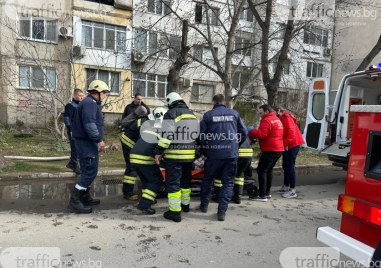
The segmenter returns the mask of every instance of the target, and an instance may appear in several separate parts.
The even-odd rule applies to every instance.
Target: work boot
[[[66,166],[67,168],[72,170],[72,171],[78,175],[82,174],[81,173],[79,166],[77,163],[69,162]]]
[[[141,214],[146,215],[152,215],[156,213],[156,210],[150,207],[146,208],[140,207],[139,205],[136,207],[140,210]]]
[[[240,195],[236,194],[235,193],[232,197],[232,201],[237,204],[241,204],[241,199]]]
[[[167,211],[163,214],[163,215],[165,219],[171,220],[175,222],[181,222],[181,212]]]
[[[200,204],[200,208],[201,212],[206,213],[208,210],[208,205],[206,204]]]
[[[75,188],[72,192],[70,200],[68,205],[68,209],[72,212],[79,213],[90,213],[92,212],[92,208],[91,207],[87,207],[83,204],[81,200],[81,195],[84,193],[80,193],[80,190],[79,190]],[[85,192],[83,189],[82,191]]]
[[[90,194],[90,187],[89,187],[85,190],[87,191],[80,191],[81,195],[80,200],[81,198],[82,203],[87,206],[99,205],[100,204],[100,200],[98,199],[93,199]],[[85,193],[82,193],[83,192]]]
[[[224,221],[225,219],[225,212],[218,212],[217,215],[218,221]]]
[[[190,205],[187,205],[181,204],[182,211],[185,212],[189,212],[190,210]]]
[[[124,193],[123,196],[123,198],[129,201],[136,201],[140,198],[139,197],[138,195],[135,195],[131,193]]]

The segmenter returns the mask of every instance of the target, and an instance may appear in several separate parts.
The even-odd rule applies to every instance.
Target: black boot
[[[241,204],[241,199],[240,195],[236,194],[234,194],[232,198],[232,201],[237,204]]]
[[[225,219],[225,212],[221,212],[223,211],[217,213],[218,222],[219,221],[224,221]]]
[[[142,197],[140,200],[138,206],[137,204],[137,209],[139,209],[141,213],[141,214],[146,215],[152,215],[156,213],[155,209],[151,208],[151,206],[153,203],[153,201]]]
[[[171,220],[175,222],[181,222],[181,212],[167,211],[163,214],[163,215],[165,219]]]
[[[181,204],[182,211],[185,212],[189,212],[190,210],[190,205],[187,205]]]
[[[91,207],[87,207],[83,204],[81,200],[81,195],[84,194],[79,192],[81,191],[75,188],[72,192],[70,200],[68,205],[68,209],[72,212],[79,213],[90,213],[92,212],[92,208]],[[83,192],[85,192],[84,190]]]
[[[87,206],[99,205],[100,204],[100,200],[98,199],[93,199],[90,194],[90,187],[89,187],[85,190],[87,191],[80,191],[81,195],[81,197],[80,197],[83,204]]]

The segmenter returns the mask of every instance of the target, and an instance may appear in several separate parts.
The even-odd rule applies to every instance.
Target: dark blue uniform
[[[70,162],[73,166],[77,166],[78,156],[77,150],[76,148],[74,139],[72,136],[72,126],[75,114],[79,104],[80,103],[73,98],[69,103],[67,103],[64,109],[64,123],[67,129],[67,133],[70,143],[71,151]]]
[[[203,119],[200,124],[200,135],[199,139],[203,151],[206,151],[207,157],[204,167],[205,171],[205,175],[201,187],[201,207],[208,207],[210,196],[214,178],[220,178],[222,183],[219,199],[218,213],[225,213],[232,195],[234,180],[236,173],[239,146],[246,138],[247,132],[243,123],[239,116],[238,112],[229,108],[222,104],[216,104],[213,109],[204,114]]]
[[[85,99],[81,101],[78,107],[74,118],[72,132],[80,160],[81,177],[78,185],[85,188],[89,187],[97,175],[98,171],[99,156],[98,147],[98,143],[103,140],[104,132],[104,118],[99,106],[101,102],[89,95]]]

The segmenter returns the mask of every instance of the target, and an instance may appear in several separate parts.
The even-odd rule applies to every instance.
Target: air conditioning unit
[[[63,37],[68,38],[73,37],[73,31],[72,27],[61,26],[59,29],[59,35]]]
[[[183,86],[186,87],[192,87],[193,85],[193,80],[189,78],[183,78]]]
[[[323,56],[327,57],[331,56],[331,49],[329,48],[324,48],[323,51]]]
[[[72,47],[72,56],[75,57],[80,58],[84,56],[86,51],[86,47],[84,46],[78,45],[76,45]]]
[[[115,0],[114,3],[114,7],[118,9],[128,10],[132,10],[132,0]]]
[[[146,56],[140,51],[135,50],[133,53],[133,61],[136,62],[141,63],[145,62],[146,58]]]

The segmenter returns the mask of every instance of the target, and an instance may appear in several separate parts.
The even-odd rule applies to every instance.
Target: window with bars
[[[207,103],[211,103],[214,95],[214,86],[212,85],[206,85],[194,83],[192,87],[191,94],[191,100],[192,102]]]
[[[234,49],[234,54],[238,55],[251,56],[251,45],[250,40],[242,38],[237,38],[239,37],[235,38]]]
[[[167,15],[171,13],[171,9],[170,8],[172,4],[172,1],[166,0],[148,0],[147,3],[147,8],[148,12],[154,13],[160,15]]]
[[[18,36],[26,39],[42,41],[48,42],[52,42],[56,43],[58,36],[57,24],[57,20],[35,17],[24,17],[20,14],[18,17]]]
[[[56,78],[56,69],[48,67],[30,66],[19,66],[19,88],[24,89],[30,89],[49,90],[54,91],[56,88],[57,79]]]
[[[218,26],[220,24],[219,21],[219,15],[220,11],[219,8],[212,7],[203,5],[204,4],[196,4],[195,13],[195,20],[197,23],[201,23],[206,24]]]
[[[82,21],[82,44],[87,47],[120,52],[126,52],[126,27],[89,21]]]
[[[134,73],[133,76],[133,90],[132,95],[133,97],[136,93],[140,93],[143,97],[160,98],[164,98],[166,96],[167,80],[167,76],[163,75],[152,74],[146,73]]]
[[[327,47],[328,45],[328,37],[329,33],[328,30],[319,27],[309,26],[304,28],[304,35],[303,42],[306,44],[314,45],[322,47]]]
[[[88,88],[89,84],[94,80],[101,80],[103,81],[109,86],[110,90],[110,95],[119,95],[120,93],[120,72],[107,71],[105,70],[93,69],[87,68],[86,71],[86,88]]]
[[[311,62],[307,62],[307,65],[306,76],[312,78],[318,77],[322,77],[323,75],[323,69],[324,65],[319,63]]]
[[[172,35],[144,30],[145,29],[135,29],[135,39],[134,48],[144,54],[148,55],[152,55],[157,54],[159,57],[172,59],[176,59],[181,48],[181,37],[179,36]]]

